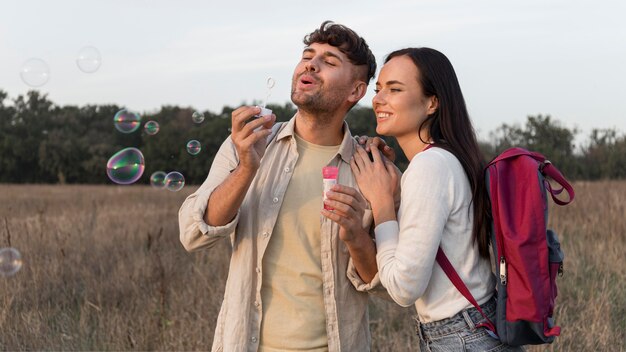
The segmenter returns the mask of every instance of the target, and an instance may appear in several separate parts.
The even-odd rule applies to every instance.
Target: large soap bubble
[[[114,154],[107,162],[107,175],[112,181],[118,184],[131,184],[137,181],[143,174],[145,167],[144,157],[142,153],[139,149],[130,147],[121,150]]]

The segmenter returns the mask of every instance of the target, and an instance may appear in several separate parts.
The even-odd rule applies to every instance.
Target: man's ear
[[[348,98],[348,101],[353,104],[355,104],[362,98],[363,98],[366,93],[367,89],[367,85],[365,82],[361,81],[356,81],[352,91]]]
[[[439,108],[439,104],[437,96],[433,95],[433,96],[428,97],[428,102],[427,115],[431,115],[435,113],[438,109]]]

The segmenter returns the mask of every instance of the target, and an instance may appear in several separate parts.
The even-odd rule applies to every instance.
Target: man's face
[[[301,59],[294,71],[292,82],[291,98],[294,104],[300,109],[314,113],[334,112],[343,106],[352,92],[357,82],[355,73],[356,68],[338,48],[328,44],[314,43],[304,49]]]

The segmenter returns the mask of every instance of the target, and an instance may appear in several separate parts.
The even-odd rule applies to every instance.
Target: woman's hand
[[[360,145],[364,148],[366,152],[370,153],[372,149],[377,149],[382,152],[383,156],[385,156],[389,161],[394,162],[396,158],[395,150],[387,145],[387,144],[382,138],[378,137],[359,136],[355,136],[354,137]]]
[[[383,222],[396,219],[395,203],[394,199],[399,195],[399,174],[396,167],[392,162],[385,160],[377,148],[371,148],[371,152],[373,161],[370,160],[365,149],[358,147],[351,162],[351,168],[361,192],[370,203],[372,208],[376,226]]]

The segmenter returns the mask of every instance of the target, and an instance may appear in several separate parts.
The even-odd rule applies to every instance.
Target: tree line
[[[149,176],[156,171],[180,171],[185,177],[187,183],[198,184],[204,181],[216,152],[229,133],[230,117],[234,108],[226,106],[218,113],[204,111],[205,120],[199,124],[192,122],[192,107],[162,106],[158,112],[141,114],[142,128],[130,134],[122,134],[113,127],[113,116],[124,107],[116,105],[59,106],[37,91],[31,91],[9,101],[8,94],[0,89],[0,183],[71,183],[112,184],[106,174],[106,162],[116,152],[129,146],[141,149],[145,159],[145,171],[138,183],[149,183]],[[626,178],[626,136],[615,129],[593,129],[583,146],[574,146],[574,140],[579,130],[566,128],[550,115],[528,116],[525,125],[502,125],[490,133],[488,141],[479,141],[487,161],[511,146],[519,146],[544,154],[571,180],[581,179],[588,180]],[[376,123],[372,108],[355,106],[346,119],[353,134],[374,136]],[[269,105],[280,121],[287,121],[297,112],[291,102],[283,105]],[[194,156],[187,153],[186,144],[192,138],[202,143],[202,151]],[[397,151],[399,168],[404,169],[408,163],[393,138],[384,138]],[[161,128],[156,135],[149,135],[143,131],[143,124],[151,120],[157,121]]]

